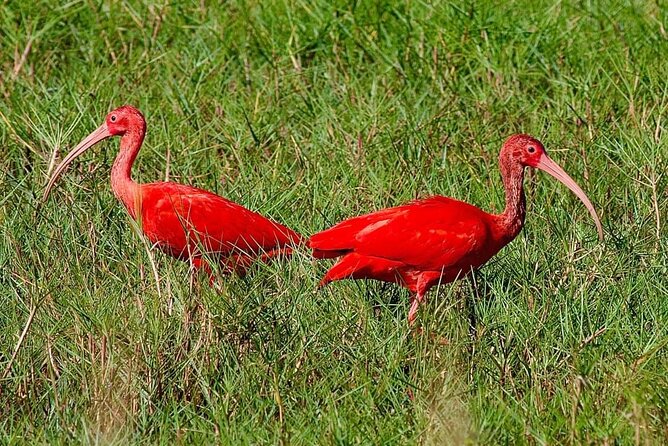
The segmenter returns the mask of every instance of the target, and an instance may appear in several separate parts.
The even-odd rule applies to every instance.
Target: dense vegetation
[[[666,252],[668,65],[667,9],[658,2],[532,1],[494,2],[297,1],[265,2],[173,2],[162,6],[135,2],[1,2],[0,13],[0,443],[225,443],[346,444],[355,443],[658,444],[668,442],[668,257]],[[188,266],[149,248],[109,190],[109,167],[118,148],[118,139],[102,144],[70,167],[46,204],[38,205],[50,166],[100,123],[108,111],[127,102],[140,108],[148,120],[148,135],[133,172],[140,182],[165,178],[209,189],[309,234],[350,216],[433,194],[453,196],[494,212],[504,207],[496,156],[505,137],[520,130],[540,138],[555,159],[582,185],[602,215],[606,238],[601,244],[585,208],[568,190],[541,172],[527,175],[529,209],[525,230],[474,278],[434,289],[418,316],[425,332],[414,336],[407,327],[407,292],[395,286],[369,282],[338,282],[318,292],[315,285],[328,264],[313,262],[305,248],[288,261],[257,266],[247,278],[222,277],[220,290],[209,287],[206,277],[191,278]],[[465,301],[474,298],[478,328],[470,337]]]

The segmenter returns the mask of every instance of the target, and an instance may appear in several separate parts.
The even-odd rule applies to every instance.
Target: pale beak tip
[[[47,201],[51,191],[53,187],[53,181],[50,181],[45,188],[42,195],[41,202],[44,203]]]

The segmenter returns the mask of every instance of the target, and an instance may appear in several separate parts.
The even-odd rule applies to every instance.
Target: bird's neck
[[[501,172],[505,190],[505,208],[503,212],[497,216],[499,222],[502,230],[502,236],[508,242],[516,237],[523,227],[526,213],[526,204],[523,186],[524,174],[524,167],[518,163],[511,162],[507,163],[501,162]]]
[[[139,202],[139,186],[131,177],[131,169],[144,139],[145,129],[130,129],[121,137],[120,150],[113,164],[111,174],[111,185],[114,194],[124,205],[133,218],[137,217]]]

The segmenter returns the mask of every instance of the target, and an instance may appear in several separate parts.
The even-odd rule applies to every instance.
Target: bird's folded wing
[[[326,252],[333,251],[341,255],[351,251],[365,256],[387,259],[426,269],[440,270],[444,267],[455,265],[480,251],[484,246],[490,234],[486,219],[486,214],[479,209],[466,203],[443,197],[433,197],[405,205],[380,211],[346,220],[331,228],[311,237],[309,244],[316,254],[320,251],[322,257],[327,257]]]
[[[206,237],[208,246],[215,250],[226,251],[233,247],[245,252],[256,252],[269,251],[287,243],[298,242],[300,238],[294,231],[238,204],[210,192],[192,187],[170,183],[161,183],[169,185],[169,190],[162,188],[159,194],[153,194],[150,188],[145,190],[142,199],[142,214],[153,222],[154,231],[168,231],[170,227],[173,232],[194,231],[201,237]]]

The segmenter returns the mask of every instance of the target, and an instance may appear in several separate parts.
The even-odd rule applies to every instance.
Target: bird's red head
[[[124,105],[110,112],[105,118],[105,122],[108,132],[113,136],[121,136],[131,129],[138,129],[145,131],[146,124],[143,114],[136,108],[130,105]]]
[[[141,112],[135,108],[129,105],[125,105],[114,110],[107,115],[103,124],[85,138],[73,149],[67,154],[61,162],[54,170],[45,189],[43,200],[46,200],[50,191],[58,177],[73,160],[102,140],[114,136],[123,136],[131,132],[137,137],[140,145],[146,130],[146,125],[145,120]]]
[[[521,166],[518,170],[523,170],[526,166],[543,170],[569,188],[583,203],[589,211],[595,222],[599,235],[599,239],[603,240],[603,233],[600,221],[592,204],[584,192],[570,176],[556,163],[549,157],[542,143],[536,139],[526,134],[516,134],[507,139],[502,148],[499,158],[502,169],[517,170],[517,165]]]
[[[507,162],[512,161],[519,162],[522,166],[537,167],[542,157],[547,155],[546,151],[542,143],[538,140],[526,134],[516,134],[507,139],[503,146],[501,153],[501,159]]]

